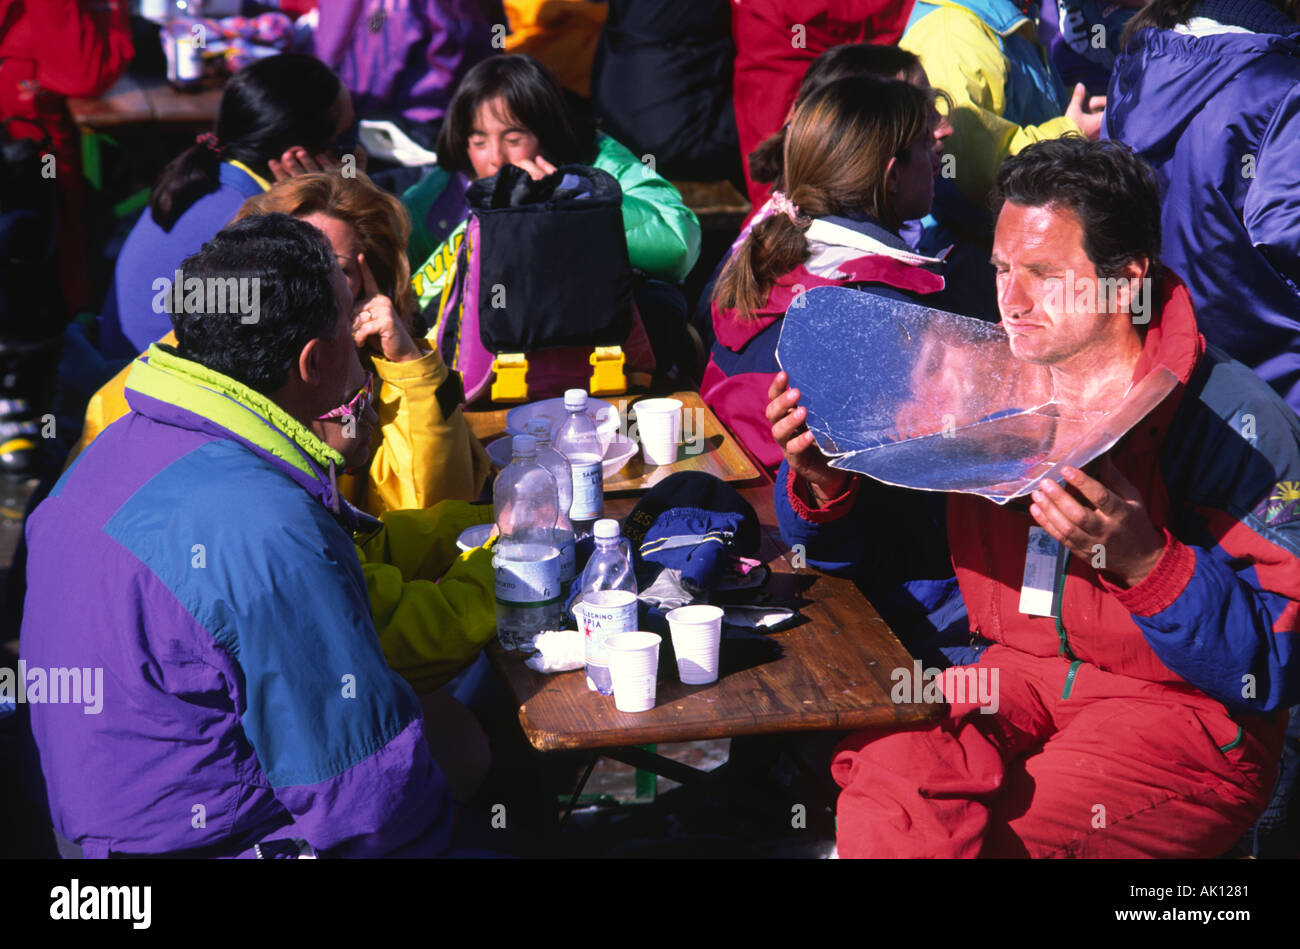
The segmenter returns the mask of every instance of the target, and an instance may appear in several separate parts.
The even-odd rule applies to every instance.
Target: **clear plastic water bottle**
[[[528,426],[528,433],[534,437],[536,444],[536,461],[552,473],[556,481],[558,498],[558,513],[553,538],[554,543],[560,551],[560,580],[567,590],[576,576],[575,545],[575,533],[568,514],[572,504],[572,474],[568,460],[551,445],[551,425],[545,417],[538,417],[531,420]]]
[[[635,631],[638,626],[636,577],[632,569],[630,543],[620,535],[618,522],[612,519],[601,519],[595,522],[593,533],[595,548],[582,574],[580,602],[576,610],[584,635],[587,684],[589,689],[607,695],[613,692],[607,656],[604,649],[604,638],[615,633]]]
[[[564,591],[560,581],[560,550],[554,545],[555,527],[559,510],[558,492],[554,477],[546,468],[537,463],[535,439],[528,435],[518,435],[512,441],[513,460],[496,478],[493,489],[495,515],[500,537],[495,547],[493,562],[498,635],[505,650],[534,651],[532,637],[544,630],[557,628],[561,613]]]
[[[603,513],[603,477],[602,468],[603,452],[594,424],[586,413],[588,394],[584,389],[570,389],[565,392],[564,401],[567,417],[554,437],[554,446],[568,461],[571,467],[573,491],[570,519],[577,536],[585,536],[591,532],[591,526]]]
[[[188,0],[169,7],[161,32],[161,38],[167,66],[166,75],[168,82],[179,91],[194,91],[199,87],[204,76],[202,54],[206,44],[206,28],[200,19],[202,15],[201,3],[196,0]]]

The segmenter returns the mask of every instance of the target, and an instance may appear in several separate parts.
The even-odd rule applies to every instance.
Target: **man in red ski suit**
[[[840,787],[837,841],[840,856],[1217,856],[1228,849],[1264,808],[1274,781],[1288,707],[1300,697],[1300,664],[1293,659],[1300,616],[1300,419],[1259,379],[1199,335],[1187,289],[1158,263],[1160,212],[1151,169],[1121,144],[1067,138],[1034,145],[1002,165],[995,192],[1001,202],[993,253],[1002,319],[1014,357],[1049,368],[1063,416],[1113,407],[1132,384],[1163,363],[1179,380],[1173,392],[1085,472],[1066,468],[1064,485],[1045,479],[1028,500],[1001,506],[977,495],[906,493],[828,466],[803,423],[806,413],[782,373],[773,384],[768,416],[786,459],[777,486],[777,513],[787,542],[805,544],[810,564],[862,571],[908,545],[874,527],[899,520],[899,495],[916,497],[915,524],[939,522],[951,562],[977,658],[938,677],[949,708],[937,726],[857,733],[837,747],[831,770]],[[1053,615],[1026,615],[1019,608],[1031,528],[1039,528],[1070,552],[1055,570]],[[923,602],[934,616],[955,604]],[[1102,293],[1099,278],[1112,278],[1113,295]]]

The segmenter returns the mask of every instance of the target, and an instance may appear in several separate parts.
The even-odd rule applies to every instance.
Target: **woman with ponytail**
[[[784,146],[789,123],[796,109],[823,87],[840,79],[861,76],[905,81],[929,95],[936,111],[932,117],[935,152],[941,156],[953,131],[950,121],[951,101],[945,92],[931,88],[925,71],[915,54],[895,46],[860,43],[837,46],[823,52],[809,65],[783,126],[748,155],[751,181],[779,192],[784,186]],[[991,216],[962,199],[951,178],[939,177],[935,183],[936,192],[931,217],[906,223],[899,232],[912,249],[925,256],[941,256],[942,249],[956,243],[955,252],[944,257],[950,275],[954,258],[963,260],[964,282],[973,292],[950,304],[960,312],[998,320],[992,286],[992,269],[988,264],[992,242],[979,236],[986,230],[991,236]],[[710,303],[718,276],[757,222],[771,216],[775,207],[770,195],[764,203],[754,206],[733,243],[715,269],[695,307],[693,321],[710,344],[717,334],[710,322]],[[976,257],[980,268],[964,266],[966,259]]]
[[[906,81],[926,91],[930,89],[928,78],[916,55],[899,47],[866,43],[855,43],[832,47],[821,54],[809,65],[782,128],[761,142],[748,157],[750,176],[754,182],[778,190],[783,189],[784,145],[789,123],[796,109],[821,88],[836,80],[858,76],[868,76]],[[752,210],[742,229],[742,240],[754,223],[771,215],[771,199]],[[951,126],[946,119],[936,123],[936,148],[942,152],[942,140],[951,135]]]
[[[705,401],[759,461],[774,471],[783,457],[764,414],[769,386],[778,370],[775,354],[783,313],[800,293],[817,286],[847,286],[895,298],[924,298],[945,288],[938,260],[913,253],[898,233],[904,222],[929,213],[939,161],[934,145],[935,113],[930,95],[902,81],[855,77],[834,81],[811,94],[796,109],[784,139],[784,190],[773,195],[775,213],[755,225],[721,274],[713,296],[713,320],[717,336],[700,391]]]
[[[232,76],[223,93],[214,130],[198,135],[195,142],[167,165],[151,193],[149,205],[122,246],[101,318],[100,350],[109,359],[130,358],[171,329],[168,315],[154,311],[155,281],[162,277],[170,281],[183,260],[194,253],[232,219],[245,199],[268,189],[273,181],[339,166],[329,151],[331,144],[352,127],[354,119],[349,93],[335,75],[315,57],[284,53],[256,62]]]

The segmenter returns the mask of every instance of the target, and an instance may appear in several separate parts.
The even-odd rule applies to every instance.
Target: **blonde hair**
[[[312,173],[277,182],[270,190],[245,201],[234,219],[278,212],[300,218],[319,213],[346,223],[356,231],[364,255],[380,291],[392,300],[397,313],[409,330],[413,330],[417,301],[411,284],[410,265],[405,251],[412,231],[409,216],[399,200],[381,189],[362,173],[357,172],[355,177],[345,177],[337,173]]]

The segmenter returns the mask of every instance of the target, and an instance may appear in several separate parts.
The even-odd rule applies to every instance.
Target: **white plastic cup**
[[[641,712],[651,710],[655,705],[660,635],[638,631],[612,634],[603,642],[609,661],[616,708],[624,712]]]
[[[482,546],[486,543],[493,528],[493,524],[479,524],[467,528],[461,532],[457,539],[457,546],[462,551],[468,551]]]
[[[718,677],[720,644],[723,610],[715,606],[700,604],[680,607],[669,612],[667,616],[677,663],[680,681],[685,684],[708,684],[716,681]]]
[[[652,466],[669,465],[676,462],[681,435],[681,419],[682,401],[670,398],[653,398],[639,400],[634,406],[637,418],[637,426],[645,463]]]

